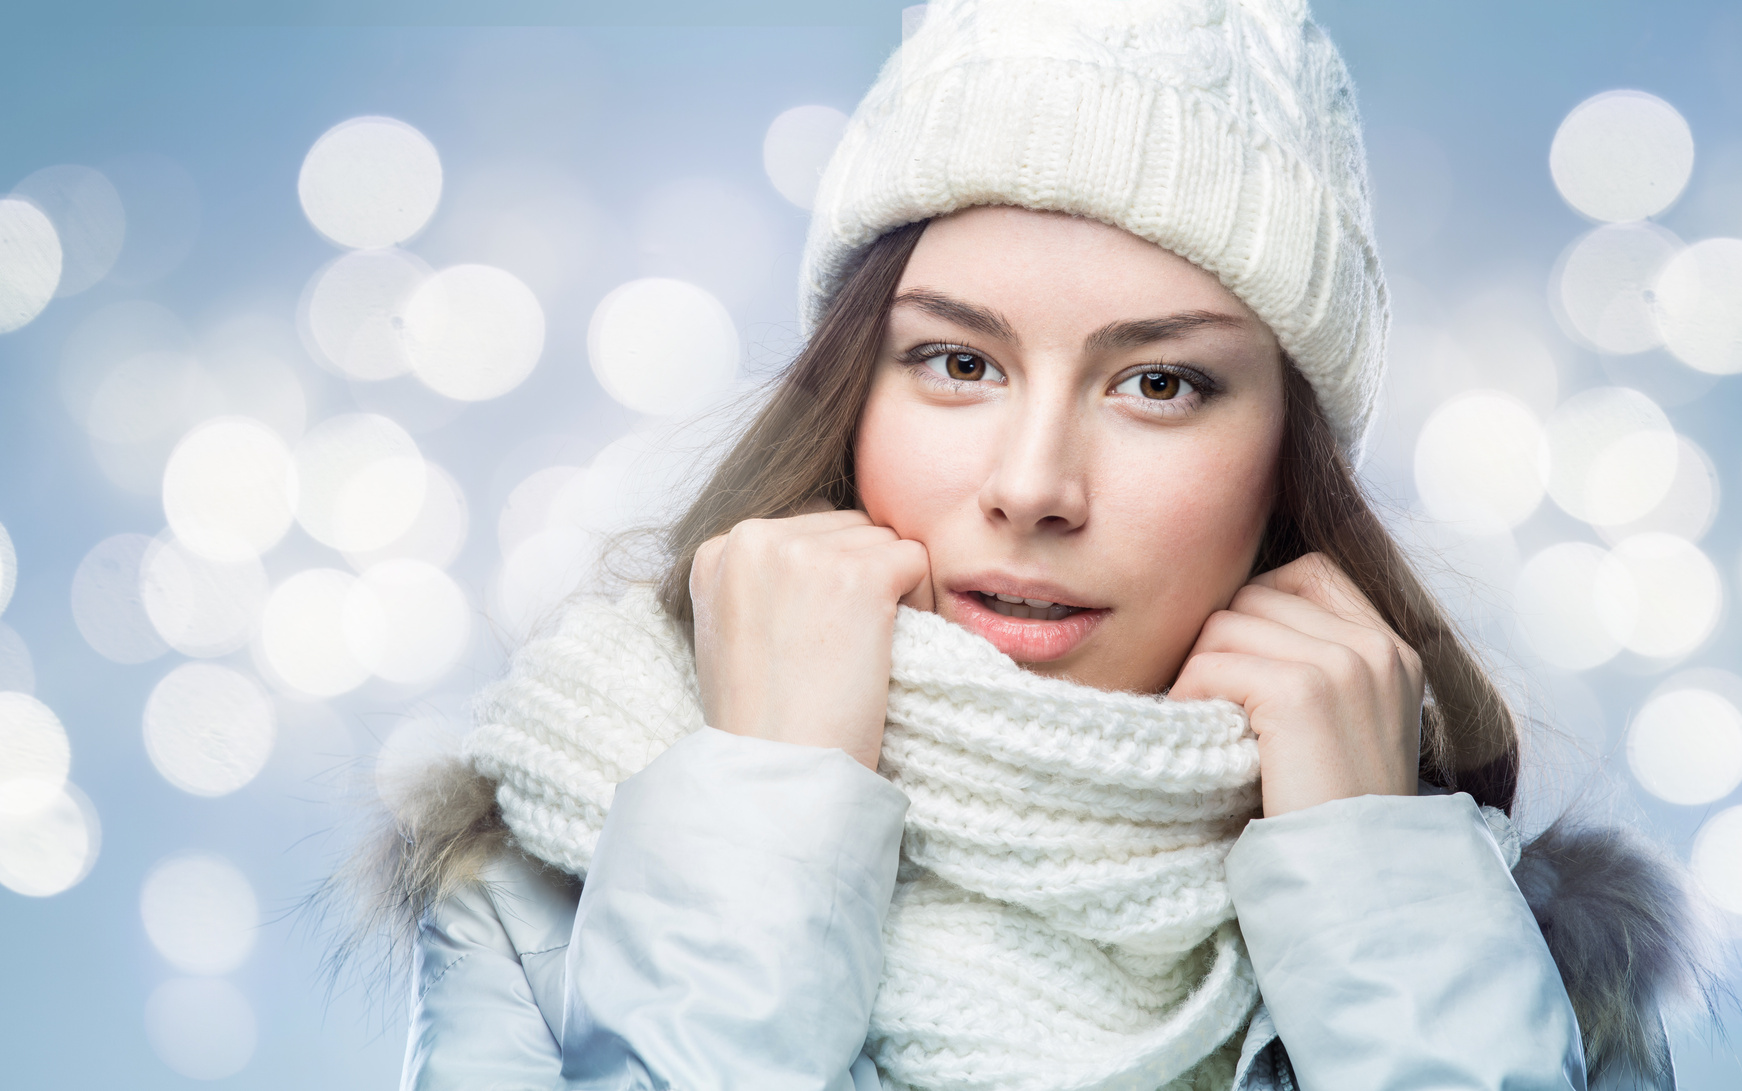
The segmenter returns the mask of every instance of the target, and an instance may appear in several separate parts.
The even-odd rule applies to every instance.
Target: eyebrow
[[[1246,320],[1233,315],[1207,311],[1190,311],[1165,317],[1109,323],[1085,338],[1085,350],[1102,351],[1134,348],[1160,341],[1180,338],[1201,329],[1212,328],[1244,329],[1247,325]]]
[[[933,315],[984,335],[1015,343],[1020,342],[1012,325],[996,311],[950,297],[930,289],[909,289],[898,296],[891,306],[912,305]]]
[[[1093,352],[1135,348],[1161,341],[1176,339],[1205,328],[1245,329],[1248,322],[1237,316],[1218,312],[1198,310],[1157,318],[1113,322],[1091,333],[1084,341],[1085,350]],[[1012,324],[997,311],[951,297],[931,289],[916,288],[900,293],[891,306],[910,305],[975,332],[1015,344],[1021,342]]]

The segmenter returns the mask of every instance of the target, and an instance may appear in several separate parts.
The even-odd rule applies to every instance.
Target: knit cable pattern
[[[1223,877],[1223,858],[1258,803],[1258,754],[1241,709],[1224,701],[1176,702],[1153,696],[1106,692],[1026,672],[986,641],[934,615],[900,608],[895,628],[887,726],[879,771],[910,797],[897,889],[884,927],[885,966],[867,1041],[888,1089],[1133,1089],[1229,1087],[1239,1031],[1258,997]],[[617,785],[702,723],[692,658],[680,632],[643,587],[613,604],[578,599],[568,606],[553,634],[520,650],[506,678],[484,691],[466,751],[475,768],[498,781],[497,799],[505,820],[525,850],[559,868],[584,876]]]

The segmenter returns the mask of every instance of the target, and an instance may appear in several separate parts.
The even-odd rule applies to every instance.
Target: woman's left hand
[[[1313,553],[1254,578],[1237,592],[1229,607],[1209,617],[1169,694],[1176,699],[1224,698],[1244,706],[1259,742],[1263,812],[1269,818],[1331,800],[1370,794],[1415,795],[1417,790],[1423,679],[1420,657],[1392,631],[1343,571],[1322,554]]]

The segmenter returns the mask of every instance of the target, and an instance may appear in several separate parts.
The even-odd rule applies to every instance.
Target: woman
[[[1519,741],[1507,708],[1364,503],[1349,467],[1373,409],[1386,319],[1351,91],[1334,49],[1293,3],[941,1],[877,80],[824,177],[805,259],[809,344],[671,534],[668,574],[612,603],[575,599],[483,697],[464,761],[431,776],[385,852],[390,909],[415,920],[416,992],[405,1087],[1585,1088],[1673,1087],[1658,1002],[1693,977],[1688,913],[1668,864],[1616,835],[1551,832],[1524,852],[1507,818],[1517,784]]]

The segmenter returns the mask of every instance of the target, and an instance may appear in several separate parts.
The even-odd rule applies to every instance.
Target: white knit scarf
[[[898,883],[884,929],[885,965],[867,1040],[887,1088],[1086,1089],[1229,1088],[1236,1036],[1258,996],[1224,881],[1224,855],[1258,803],[1256,747],[1241,709],[1224,701],[1188,702],[1099,690],[1025,672],[988,642],[932,614],[900,608],[895,627],[887,725],[879,770],[910,797]],[[484,691],[466,751],[475,768],[497,780],[501,812],[522,848],[558,868],[584,876],[617,785],[702,724],[691,653],[680,631],[643,587],[614,604],[572,600],[551,635],[521,649],[505,679]]]

